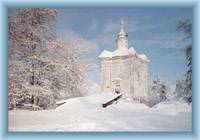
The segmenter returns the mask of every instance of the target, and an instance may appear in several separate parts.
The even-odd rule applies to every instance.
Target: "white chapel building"
[[[104,50],[99,56],[101,63],[101,92],[104,93],[112,92],[113,93],[119,93],[123,95],[123,97],[133,101],[136,100],[141,101],[145,99],[147,95],[148,89],[148,67],[149,59],[143,54],[138,54],[133,47],[129,48],[128,43],[128,35],[125,33],[124,28],[124,22],[125,21],[121,20],[120,25],[120,31],[117,36],[116,41],[117,48],[116,50],[111,52],[111,51]]]

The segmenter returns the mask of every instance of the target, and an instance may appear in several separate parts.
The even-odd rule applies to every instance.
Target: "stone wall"
[[[115,57],[101,60],[101,77],[102,81],[101,86],[102,92],[113,92],[114,86],[113,81],[118,78],[119,79],[120,77],[121,81],[120,85],[121,91],[121,92],[125,98],[129,98],[137,100],[143,99],[146,97],[148,90],[148,73],[147,62],[143,61],[135,56],[133,55],[129,55],[131,56]]]
[[[109,59],[103,59],[101,62],[101,91],[104,92],[109,92],[111,88],[111,60]]]

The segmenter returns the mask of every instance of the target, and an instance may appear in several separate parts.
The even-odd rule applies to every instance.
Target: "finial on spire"
[[[124,27],[124,21],[122,19],[120,22],[120,27],[122,31]]]

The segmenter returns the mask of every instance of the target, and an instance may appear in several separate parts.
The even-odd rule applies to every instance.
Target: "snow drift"
[[[85,97],[81,97],[65,100],[66,103],[54,110],[32,111],[17,110],[9,111],[9,131],[191,131],[192,124],[191,117],[191,107],[186,104],[174,104],[170,103],[170,105],[166,102],[161,103],[152,108],[140,103],[130,103],[121,101],[106,108],[102,108],[102,103],[109,99],[113,95],[107,94],[97,94]]]

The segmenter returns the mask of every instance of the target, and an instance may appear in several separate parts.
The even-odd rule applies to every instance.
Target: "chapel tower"
[[[143,54],[138,54],[133,47],[128,48],[128,35],[125,33],[124,28],[124,22],[125,21],[121,20],[120,25],[120,31],[117,36],[116,41],[117,49],[114,51],[110,51],[104,50],[99,56],[101,63],[101,92],[106,94],[106,93],[110,92],[114,94],[120,93],[123,94],[123,98],[124,98],[131,101],[140,101],[145,100],[148,90],[148,67],[149,59]]]

